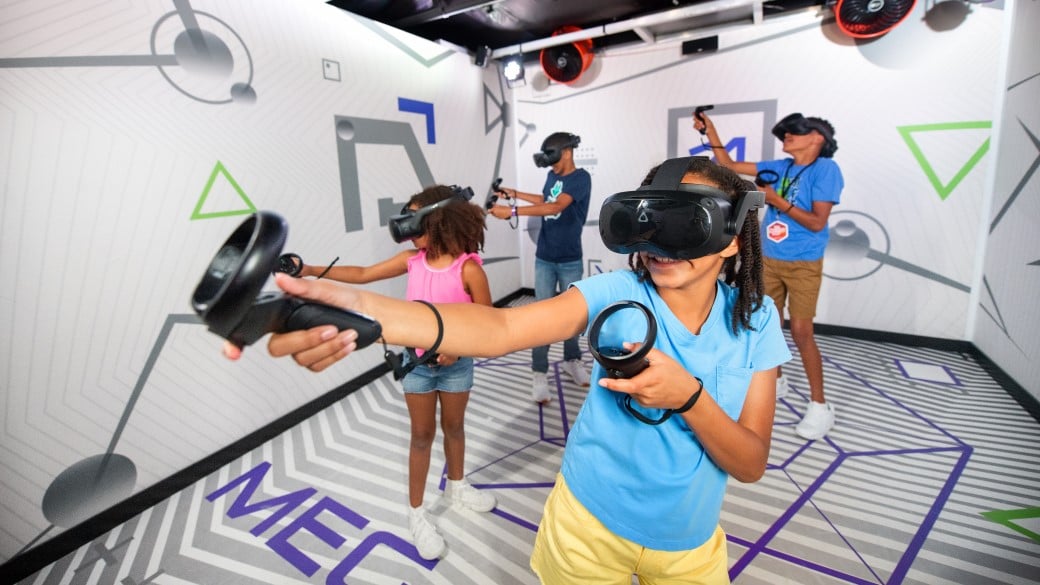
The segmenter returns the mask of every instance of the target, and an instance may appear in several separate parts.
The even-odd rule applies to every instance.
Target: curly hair
[[[764,291],[762,279],[762,255],[758,215],[753,209],[746,216],[738,236],[739,248],[738,254],[724,259],[720,274],[725,283],[735,286],[739,291],[737,304],[731,318],[731,326],[734,333],[738,332],[739,328],[754,329],[751,325],[751,315],[762,306]],[[703,157],[691,157],[687,173],[697,176],[719,188],[734,200],[742,193],[756,189],[753,183],[742,178],[734,172]],[[638,276],[640,281],[649,281],[651,277],[649,271],[640,258],[638,252],[629,255],[628,264]],[[651,169],[642,182],[643,186],[650,185],[659,168],[659,164]]]
[[[483,250],[486,225],[485,220],[485,211],[480,207],[455,196],[454,189],[444,185],[433,185],[412,196],[408,202],[408,206],[424,207],[448,199],[454,199],[443,206],[436,209],[422,219],[423,232],[427,237],[427,253],[434,257],[444,255],[457,256],[467,253],[477,253]]]

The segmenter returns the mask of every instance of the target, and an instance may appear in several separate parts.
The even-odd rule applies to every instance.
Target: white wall
[[[513,131],[501,119],[504,90],[496,71],[476,68],[467,55],[385,28],[319,2],[195,0],[181,16],[169,0],[144,0],[130,3],[3,0],[0,5],[0,190],[0,404],[0,561],[165,478],[381,363],[382,347],[369,348],[318,376],[302,371],[290,361],[269,359],[262,342],[249,349],[242,363],[229,363],[220,356],[220,340],[196,320],[189,299],[214,253],[253,206],[282,213],[290,227],[286,249],[313,263],[369,264],[396,252],[384,219],[424,186],[422,169],[435,182],[473,186],[481,203],[492,178],[513,167]],[[494,299],[520,288],[517,241],[506,225],[491,224],[485,254]],[[426,115],[399,108],[399,97],[432,107],[435,137],[428,140]],[[207,41],[207,55],[194,51],[183,22],[195,20]],[[338,122],[343,119],[375,121],[351,137]],[[403,295],[403,278],[371,288]],[[105,470],[97,491],[86,480]],[[357,189],[347,188],[341,174],[357,181]]]
[[[994,110],[1004,16],[1001,3],[973,4],[971,15],[957,28],[941,33],[929,29],[923,20],[924,2],[901,25],[875,41],[858,43],[822,20],[830,11],[808,12],[767,18],[763,24],[722,32],[717,53],[683,57],[677,43],[609,50],[597,53],[594,65],[574,86],[547,83],[537,63],[527,69],[528,84],[517,92],[517,119],[538,129],[518,151],[520,186],[537,191],[545,174],[529,160],[547,133],[565,129],[583,137],[579,154],[593,174],[593,211],[612,193],[635,188],[650,167],[668,157],[684,155],[701,143],[689,119],[696,104],[714,104],[713,117],[724,141],[745,140],[745,161],[784,156],[769,130],[779,118],[796,111],[825,118],[834,123],[839,149],[835,157],[847,180],[841,203],[832,212],[832,238],[825,264],[825,279],[817,320],[821,323],[948,339],[965,339],[975,270],[979,264],[980,227],[987,217],[986,177],[994,155],[986,147]],[[624,266],[624,259],[603,249],[594,224],[585,233],[586,258],[599,261],[604,269]],[[926,164],[920,163],[903,134],[911,136]],[[978,151],[984,151],[974,167],[967,164]],[[953,180],[965,166],[967,170],[955,185]],[[934,169],[934,183],[924,168]],[[534,247],[526,242],[525,255]]]
[[[1040,286],[1040,238],[1037,221],[1040,216],[1040,71],[1040,53],[1037,49],[1036,31],[1040,25],[1040,4],[1026,0],[1017,0],[1007,15],[1009,33],[1003,36],[1008,56],[1006,71],[997,95],[997,110],[1002,112],[993,178],[992,204],[985,218],[986,251],[981,284],[978,293],[973,343],[1008,374],[1040,400],[1040,317],[1036,296]]]

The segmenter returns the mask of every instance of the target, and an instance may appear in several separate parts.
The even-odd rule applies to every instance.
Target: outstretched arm
[[[418,252],[414,250],[405,250],[379,263],[369,266],[333,266],[327,270],[322,267],[303,264],[300,274],[301,277],[316,277],[325,272],[324,278],[346,283],[359,284],[369,283],[407,274],[407,260]]]
[[[587,307],[584,296],[573,287],[553,298],[513,308],[498,308],[470,303],[436,304],[444,325],[443,338],[438,350],[448,354],[481,357],[495,357],[519,350],[565,340],[581,333],[587,325]],[[437,337],[438,328],[434,313],[422,303],[401,300],[323,280],[295,279],[285,274],[276,274],[275,283],[288,294],[365,314],[381,322],[384,340],[390,344],[412,347],[430,348]],[[271,335],[268,345],[269,352],[276,357],[292,355],[296,362],[314,371],[321,371],[344,357],[355,349],[356,334],[351,331],[337,332],[333,325],[325,325],[306,330]],[[224,354],[235,360],[241,353],[228,343]]]

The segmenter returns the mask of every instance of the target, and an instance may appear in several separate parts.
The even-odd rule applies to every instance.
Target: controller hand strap
[[[434,313],[437,323],[438,332],[434,344],[420,358],[416,352],[415,348],[407,347],[406,351],[410,359],[408,365],[403,365],[401,356],[388,350],[385,339],[381,338],[384,348],[384,358],[393,371],[395,381],[401,379],[418,366],[436,360],[437,350],[443,339],[444,327],[442,318],[439,312],[433,304],[424,300],[416,300],[429,307]]]
[[[703,383],[700,378],[694,377],[698,383],[699,387],[683,405],[677,409],[666,409],[663,415],[658,419],[652,419],[640,413],[631,406],[632,395],[625,395],[624,400],[624,404],[627,410],[640,421],[646,424],[653,425],[658,425],[666,421],[674,414],[678,414],[685,413],[693,407],[699,398],[704,389]]]

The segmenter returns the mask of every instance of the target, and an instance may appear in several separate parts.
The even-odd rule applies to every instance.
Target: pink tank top
[[[462,278],[462,266],[468,260],[472,260],[482,265],[482,258],[477,253],[467,253],[456,258],[450,266],[442,269],[431,268],[426,261],[426,250],[421,249],[407,261],[408,278],[406,290],[406,300],[422,300],[438,303],[472,302],[471,296],[466,292]]]

